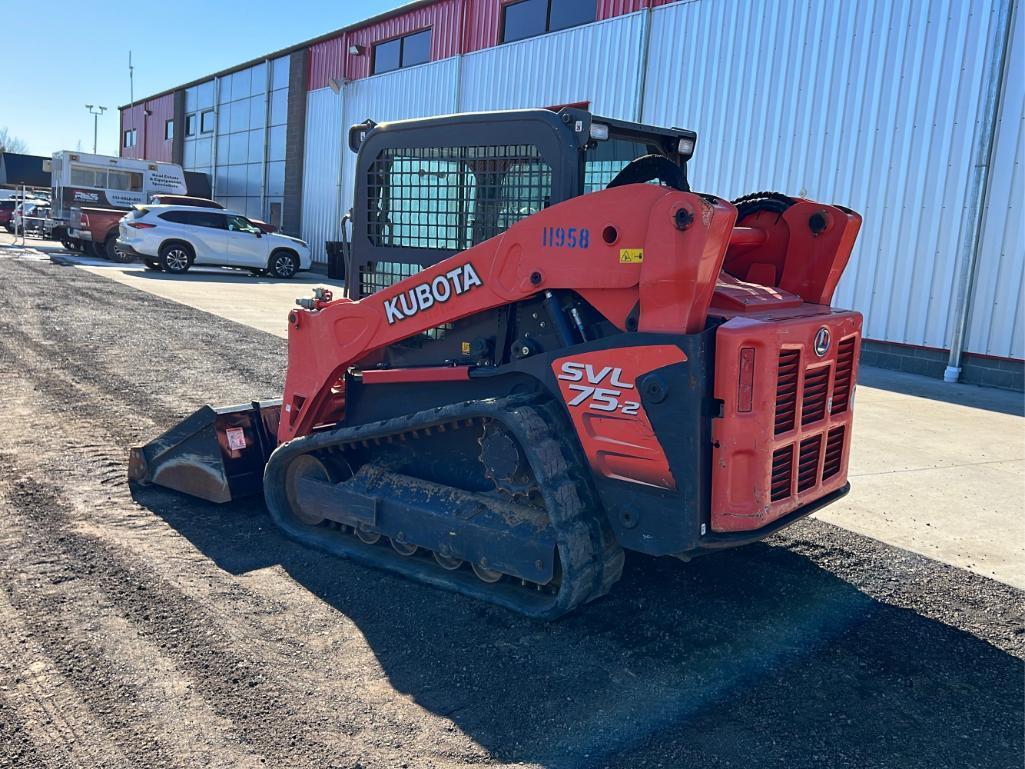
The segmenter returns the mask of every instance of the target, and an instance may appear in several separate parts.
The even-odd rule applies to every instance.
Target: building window
[[[196,133],[196,115],[193,113],[185,116],[185,136],[194,136]]]
[[[174,138],[174,124],[173,119],[165,120],[165,128],[164,132],[165,140],[170,140]]]
[[[214,130],[215,118],[215,114],[214,110],[206,110],[201,113],[200,124],[200,133],[212,133]]]
[[[430,60],[431,29],[427,29],[375,45],[373,51],[372,74],[377,74],[426,63]]]
[[[123,140],[123,146],[126,148],[131,148],[136,146],[137,142],[137,133],[136,129],[131,129],[124,131]]]
[[[501,42],[511,42],[592,22],[596,20],[596,0],[521,0],[507,5],[503,7]]]

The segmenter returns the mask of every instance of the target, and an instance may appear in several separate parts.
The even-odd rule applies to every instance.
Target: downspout
[[[215,80],[214,107],[214,128],[212,140],[211,155],[211,197],[216,199],[217,195],[217,178],[218,144],[220,116],[220,93],[222,78],[218,76]],[[202,108],[198,108],[196,114],[197,123],[196,128],[200,137],[202,134],[202,125],[201,120],[203,111]]]
[[[463,60],[466,50],[467,7],[469,0],[461,0],[461,11],[459,41],[457,56],[455,84],[455,92],[453,113],[459,113],[461,110],[461,97],[462,93],[461,84],[463,64]]]
[[[269,138],[271,114],[271,105],[272,71],[273,63],[269,58],[265,58],[266,76],[265,74],[264,112],[262,166],[260,202],[261,219],[270,223],[270,217],[268,213],[266,202],[266,196],[269,162]]]
[[[978,270],[984,218],[990,191],[989,178],[995,150],[995,137],[1000,105],[1003,95],[1012,18],[1012,0],[998,0],[997,17],[994,27],[994,42],[987,69],[980,133],[973,154],[974,161],[969,182],[968,216],[959,254],[960,269],[949,358],[944,374],[944,381],[950,383],[959,381],[962,371],[961,363],[971,311],[971,302]]]
[[[638,123],[643,123],[644,95],[646,84],[646,73],[648,65],[653,9],[649,0],[646,4],[644,24],[641,45],[641,54],[638,78],[638,87],[635,108],[634,120]]]
[[[350,55],[348,51],[349,41],[349,33],[345,32],[342,38],[341,47],[342,65],[337,94],[339,101],[339,126],[340,130],[339,143],[339,158],[336,170],[336,210],[335,221],[338,225],[341,239],[346,240],[347,236],[344,230],[345,226],[344,219],[346,212],[343,212],[344,190],[343,184],[344,180],[345,153],[348,148],[347,139],[347,128],[345,124],[345,93],[349,82],[348,73],[349,69],[348,64]]]

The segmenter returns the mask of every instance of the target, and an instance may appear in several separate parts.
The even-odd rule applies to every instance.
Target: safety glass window
[[[585,152],[584,176],[584,193],[603,190],[625,166],[635,159],[650,154],[660,154],[661,150],[657,145],[623,139],[612,138],[607,140],[594,142]]]

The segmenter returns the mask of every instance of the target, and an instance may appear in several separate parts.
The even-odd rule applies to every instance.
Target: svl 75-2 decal
[[[686,356],[680,348],[672,345],[650,345],[583,352],[552,361],[552,370],[583,449],[594,472],[607,478],[674,490],[676,486],[665,452],[656,437],[638,390],[638,380],[649,372],[686,361]]]
[[[625,390],[635,391],[635,384],[622,381],[623,371],[621,367],[604,366],[599,369],[591,364],[567,360],[562,363],[558,379],[574,383],[567,386],[569,390],[577,394],[566,403],[571,407],[583,405],[594,410],[610,412],[620,411],[625,415],[634,415],[638,413],[640,402],[631,400],[621,400]],[[606,383],[610,386],[601,386]]]

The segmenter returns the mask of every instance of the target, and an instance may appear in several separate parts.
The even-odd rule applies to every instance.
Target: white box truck
[[[154,193],[185,195],[187,190],[183,169],[177,164],[91,154],[66,150],[53,153],[51,162],[53,237],[61,241],[66,247],[78,250],[95,248],[91,232],[82,226],[82,208],[90,208],[111,211],[129,211],[134,205],[146,203]]]

